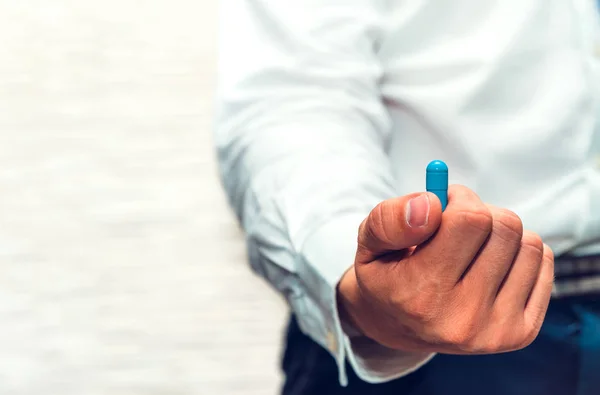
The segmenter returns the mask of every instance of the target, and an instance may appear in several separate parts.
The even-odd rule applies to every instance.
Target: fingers
[[[543,256],[540,270],[526,305],[525,314],[525,322],[531,327],[535,328],[539,331],[547,310],[550,299],[554,281],[554,256],[550,247],[544,244],[543,251]]]
[[[359,228],[357,262],[362,263],[369,262],[381,255],[394,251],[400,251],[424,242],[438,229],[442,215],[440,202],[435,195],[428,193],[417,193],[387,200],[375,207]]]
[[[420,247],[410,258],[411,262],[430,273],[438,273],[435,275],[457,282],[475,257],[492,230],[493,220],[490,210],[486,207],[475,193],[464,186],[453,185],[449,188],[448,205],[443,215],[443,220],[435,236],[427,244]]]
[[[520,248],[512,266],[509,272],[497,294],[496,303],[501,306],[506,306],[512,308],[516,306],[524,309],[535,285],[537,283],[542,264],[544,246],[540,237],[536,233],[525,231],[520,242]]]
[[[481,295],[490,303],[494,302],[499,289],[511,267],[520,248],[523,234],[523,227],[520,219],[514,212],[488,205],[493,219],[492,231],[488,239],[481,248],[477,256],[461,280],[472,285],[471,289]],[[541,247],[540,249],[540,260],[541,258]],[[540,248],[542,244],[540,239]]]

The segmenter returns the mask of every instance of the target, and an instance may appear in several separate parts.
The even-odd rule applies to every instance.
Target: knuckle
[[[548,263],[552,265],[552,268],[554,265],[554,253],[550,246],[546,245],[548,244],[543,244],[543,251],[544,257]]]
[[[546,287],[546,291],[547,295],[543,298],[544,300],[537,301],[536,304],[532,304],[527,306],[526,325],[526,331],[531,335],[537,336],[542,326],[550,299],[550,292],[552,288],[552,284],[541,285]]]
[[[538,234],[531,232],[526,231],[523,235],[522,240],[522,244],[523,248],[527,248],[532,249],[541,257],[543,256],[544,252],[544,244],[541,238]]]
[[[520,350],[525,348],[532,344],[535,339],[538,336],[536,335],[534,336],[529,336],[524,338],[523,341],[520,342],[513,347],[513,350]]]
[[[449,200],[453,200],[459,204],[462,204],[474,202],[479,202],[481,205],[481,201],[478,195],[471,189],[466,186],[458,184],[451,184],[448,189]]]
[[[361,241],[365,244],[374,244],[386,246],[392,243],[394,236],[393,224],[397,222],[393,220],[399,215],[396,205],[392,201],[388,200],[379,203],[372,210],[365,221],[363,221],[361,233],[362,237]]]
[[[522,349],[530,345],[537,337],[541,329],[541,322],[539,325],[535,325],[530,327],[525,333],[522,340],[516,345],[515,349]]]
[[[547,265],[548,269],[548,270],[552,275],[553,276],[549,276],[544,280],[546,281],[545,285],[552,287],[554,283],[554,278],[555,268],[554,270],[555,262],[553,257],[551,258],[547,258],[543,259],[543,265]]]
[[[358,234],[361,235],[365,230],[365,228],[368,217],[361,222],[358,228]]]
[[[402,310],[410,319],[425,323],[433,321],[436,314],[437,309],[434,301],[427,297],[422,296],[418,296],[405,301],[395,301],[396,306],[400,305]]]
[[[454,334],[449,340],[449,343],[455,348],[463,353],[472,354],[480,353],[479,352],[480,347],[478,343],[476,336],[471,332],[462,332]]]
[[[398,234],[402,232],[402,228],[401,224],[406,221],[397,221],[403,215],[403,211],[399,208],[396,200],[392,199],[383,202],[378,205],[378,210],[379,212],[377,224],[378,234],[379,238],[387,244],[392,245]]]
[[[490,335],[489,331],[486,333],[473,333],[466,337],[461,345],[461,351],[471,354],[492,354],[509,351],[516,349],[506,341],[500,330]]]
[[[554,283],[555,264],[554,255],[551,250],[548,254],[546,248],[544,248],[542,260],[542,270],[550,274],[543,277],[541,281],[542,281],[542,285],[552,288]]]
[[[367,226],[366,224],[368,220],[368,216],[365,220],[363,220],[359,226],[358,231],[358,236],[357,241],[359,245],[364,245],[366,244],[367,234]]]
[[[477,348],[476,352],[480,354],[492,354],[511,350],[513,347],[507,347],[507,345],[501,336],[494,336],[483,343]]]
[[[446,329],[443,331],[444,335],[442,336],[444,343],[464,352],[471,353],[477,348],[477,328],[473,321],[467,320],[461,323],[451,322],[447,325]]]
[[[457,322],[457,320],[450,320],[445,332],[446,334],[445,341],[447,346],[466,354],[492,354],[511,350],[511,345],[507,343],[505,330],[500,326],[490,326],[490,317],[484,319],[480,314],[476,314],[468,319],[464,319]]]
[[[471,210],[464,210],[457,213],[456,222],[459,227],[465,226],[475,228],[486,233],[490,233],[493,228],[493,218],[489,209],[484,206]]]
[[[499,209],[495,208],[492,212],[494,223],[494,232],[498,233],[500,237],[509,240],[520,240],[523,234],[523,225],[519,216],[510,210],[504,209]]]
[[[380,203],[371,211],[365,220],[360,224],[359,231],[358,240],[358,244],[364,246],[368,248],[372,248],[374,243],[376,243],[380,238],[379,236],[381,232],[380,229],[382,215],[381,212],[381,207],[382,203]]]
[[[367,262],[372,259],[372,255],[371,251],[372,247],[372,237],[369,225],[368,226],[369,217],[362,221],[358,228],[357,244],[356,259],[357,262]]]

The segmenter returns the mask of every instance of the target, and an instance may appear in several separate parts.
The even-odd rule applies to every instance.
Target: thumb
[[[442,214],[441,202],[434,194],[427,192],[423,193],[415,193],[404,196],[383,201],[374,208],[363,222],[359,228],[357,257],[363,262],[368,262],[386,253],[406,249],[422,243],[430,238],[440,225]]]

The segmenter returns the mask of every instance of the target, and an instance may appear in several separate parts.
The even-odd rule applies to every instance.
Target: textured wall
[[[188,0],[18,1],[0,0],[0,241],[0,394],[96,395],[275,394],[279,379],[277,362],[286,306],[263,282],[252,275],[245,262],[242,240],[218,183],[211,150],[210,129],[215,68],[216,0]]]

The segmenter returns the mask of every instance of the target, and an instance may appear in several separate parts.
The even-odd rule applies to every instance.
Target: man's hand
[[[339,284],[338,295],[341,314],[361,332],[384,346],[400,350],[437,352],[453,354],[484,354],[511,351],[525,347],[533,341],[539,332],[549,303],[554,277],[554,260],[552,252],[537,234],[523,230],[521,221],[517,215],[507,210],[485,205],[474,192],[463,186],[451,186],[447,208],[442,215],[440,202],[434,194],[418,193],[384,201],[375,208],[360,226],[354,268],[346,273]]]

